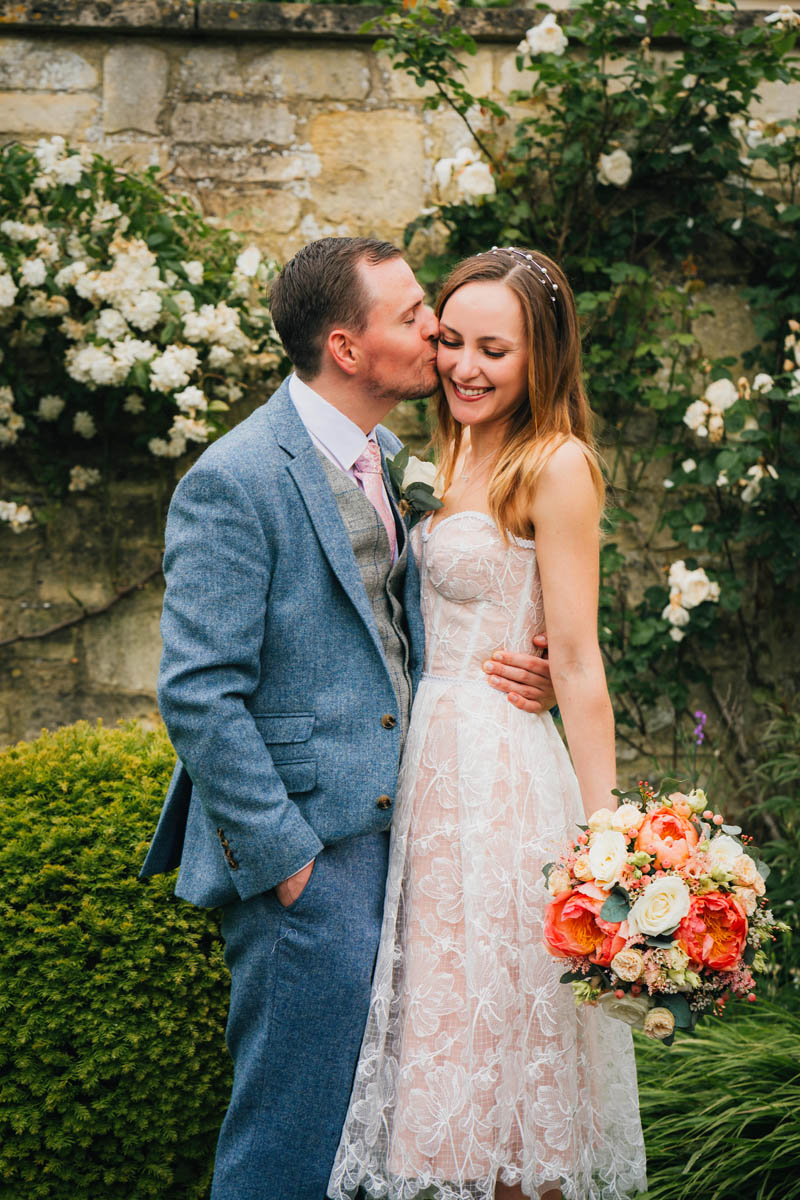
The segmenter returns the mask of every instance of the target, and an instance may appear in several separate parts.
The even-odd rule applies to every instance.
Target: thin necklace
[[[459,475],[459,481],[468,482],[482,464],[497,453],[494,449],[476,462],[472,464],[468,470],[463,470]],[[471,448],[469,453],[472,453]]]

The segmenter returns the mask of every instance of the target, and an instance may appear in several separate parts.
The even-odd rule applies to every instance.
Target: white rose
[[[451,157],[447,157],[439,160],[435,163],[433,169],[435,181],[440,192],[444,192],[450,183],[455,163],[455,159]]]
[[[76,185],[80,180],[83,173],[83,166],[79,155],[71,155],[54,164],[53,169],[53,174],[57,183],[63,185]]]
[[[402,490],[404,491],[413,484],[419,483],[435,487],[438,470],[435,463],[421,460],[411,455],[404,471],[402,479]]]
[[[261,261],[261,255],[259,250],[255,245],[250,245],[237,256],[235,265],[237,271],[249,278],[255,277]]]
[[[127,324],[119,312],[112,308],[102,309],[97,319],[96,332],[99,337],[111,341],[116,341],[122,338],[128,331]]]
[[[693,813],[699,813],[708,808],[708,802],[706,794],[703,789],[694,789],[687,795],[687,800]]]
[[[596,810],[588,817],[588,827],[592,833],[604,832],[612,829],[614,811],[604,807]]]
[[[180,409],[186,412],[193,410],[206,411],[208,402],[206,397],[202,390],[196,386],[191,385],[178,392],[174,396],[175,402]]]
[[[753,383],[753,391],[764,394],[772,390],[774,383],[772,376],[767,373],[760,373],[755,376]]]
[[[618,147],[609,154],[600,154],[597,164],[597,178],[600,183],[606,185],[613,185],[619,187],[625,186],[630,180],[632,172],[632,165],[630,157],[624,149]]]
[[[531,54],[552,53],[556,55],[563,55],[568,43],[568,39],[558,24],[556,17],[553,13],[548,13],[539,24],[527,30],[524,41],[519,48],[525,46]]]
[[[696,461],[692,458],[688,458],[683,461],[681,465],[684,472],[688,474],[692,472],[696,469],[697,465]]]
[[[717,869],[724,870],[727,874],[732,874],[735,861],[742,855],[742,846],[737,840],[727,834],[719,834],[711,840],[707,855],[709,865],[712,870]]]
[[[733,382],[727,379],[720,379],[708,384],[704,394],[706,402],[713,408],[721,412],[732,406],[738,399],[738,392]]]
[[[702,400],[696,400],[689,405],[683,417],[683,422],[693,431],[699,434],[700,429],[705,430],[708,416],[708,405]]]
[[[621,997],[616,997],[613,992],[608,992],[599,997],[598,1003],[600,1007],[607,1016],[621,1020],[630,1026],[642,1027],[650,1006],[649,998],[643,995],[637,996],[626,994]]]
[[[462,195],[469,199],[482,196],[495,194],[496,190],[495,182],[488,164],[484,162],[474,162],[465,167],[458,173],[456,182],[458,190]]]
[[[675,642],[681,642],[685,636],[684,631],[674,626],[669,629],[669,637]]]
[[[595,881],[602,887],[609,887],[616,882],[627,860],[627,842],[622,833],[611,830],[593,834],[588,854],[589,864]]]
[[[709,599],[711,591],[711,583],[703,568],[697,568],[696,570],[688,572],[681,585],[681,591],[683,606],[690,609]]]
[[[624,834],[632,829],[638,831],[645,818],[644,812],[635,805],[627,803],[620,806],[612,814],[612,828],[616,831]]]
[[[687,610],[680,602],[679,598],[671,598],[669,605],[664,608],[661,615],[662,619],[668,621],[671,626],[684,626],[688,624],[690,620],[690,616]]]
[[[631,934],[641,933],[646,936],[654,936],[675,929],[682,919],[688,914],[691,896],[686,883],[677,876],[663,876],[655,879],[650,883],[632,906],[628,915],[628,921]]]

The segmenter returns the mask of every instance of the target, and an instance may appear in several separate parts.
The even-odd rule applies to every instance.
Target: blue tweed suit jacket
[[[301,868],[326,844],[389,827],[392,813],[383,796],[394,801],[400,752],[400,722],[387,730],[380,718],[396,712],[397,703],[374,618],[339,510],[310,438],[292,403],[285,381],[268,402],[207,450],[179,483],[168,511],[164,565],[166,589],[162,619],[163,650],[158,688],[160,709],[179,759],[141,875],[148,876],[180,866],[176,894],[199,906],[222,905],[266,891]],[[421,672],[424,635],[419,605],[419,574],[409,553],[404,596],[413,686]],[[376,433],[383,454],[396,452],[401,443],[381,426]]]

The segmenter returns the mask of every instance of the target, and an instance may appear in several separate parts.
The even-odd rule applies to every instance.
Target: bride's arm
[[[598,501],[585,455],[577,444],[570,441],[553,453],[537,482],[532,511],[548,638],[551,675],[587,817],[599,807],[616,807],[611,791],[616,785],[615,745],[613,716],[597,634],[599,574],[599,516]]]

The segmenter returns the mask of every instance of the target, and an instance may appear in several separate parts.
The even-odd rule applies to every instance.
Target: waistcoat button
[[[387,795],[381,795],[376,802],[377,807],[382,810],[386,810],[390,808],[392,803],[391,798]]]
[[[395,727],[396,723],[396,718],[391,714],[386,713],[381,717],[381,724],[384,729],[391,729]]]

